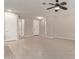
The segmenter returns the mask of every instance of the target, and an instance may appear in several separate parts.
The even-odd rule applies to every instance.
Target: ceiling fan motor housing
[[[55,10],[55,12],[58,12],[58,10]]]
[[[56,0],[56,2],[60,2],[57,0]]]

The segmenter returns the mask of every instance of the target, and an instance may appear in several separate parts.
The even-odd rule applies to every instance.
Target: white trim
[[[5,40],[5,42],[10,41],[16,41],[20,39],[14,39],[10,40],[9,38],[9,40]]]
[[[39,36],[41,37],[45,37],[51,39],[64,39],[71,40],[75,40],[75,38],[70,38],[59,36]],[[26,35],[22,38],[32,37],[35,35]]]
[[[55,38],[52,36],[46,36],[46,38],[53,39]]]
[[[59,36],[54,36],[54,39],[66,39],[71,40],[75,40],[75,38],[70,38]]]
[[[31,37],[35,35],[24,35],[23,38]]]
[[[70,38],[59,36],[46,36],[46,38],[53,39],[64,39],[71,40],[75,40],[75,38]]]

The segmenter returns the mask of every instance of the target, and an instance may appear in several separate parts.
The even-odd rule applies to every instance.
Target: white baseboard
[[[50,39],[65,39],[72,40],[76,40],[74,38],[70,38],[59,36],[43,36]],[[26,35],[22,38],[32,37],[35,35]],[[40,37],[42,37],[41,35]]]
[[[76,40],[74,38],[70,38],[59,36],[54,36],[54,39],[65,39],[72,40]]]
[[[14,41],[20,40],[17,38],[15,39],[11,39],[5,40],[5,42]]]
[[[33,37],[35,35],[24,35],[23,38]],[[38,36],[40,37],[44,37],[52,39],[55,37],[51,36]]]
[[[46,36],[46,38],[53,39],[63,39],[72,40],[76,40],[74,38],[70,38],[59,36]]]
[[[51,36],[46,36],[46,38],[53,39],[55,37]]]
[[[34,35],[24,35],[23,38],[32,37]]]

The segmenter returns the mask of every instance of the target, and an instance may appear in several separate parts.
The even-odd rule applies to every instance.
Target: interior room
[[[4,0],[4,7],[5,11],[4,9],[5,25],[5,44],[4,49],[5,59],[75,59],[75,0]]]

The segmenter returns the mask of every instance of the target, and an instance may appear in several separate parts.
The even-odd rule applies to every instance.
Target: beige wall
[[[24,27],[25,29],[24,30],[25,36],[32,36],[33,34],[33,18],[27,18],[29,19],[25,19],[25,23]],[[49,36],[53,37],[53,20],[51,20],[56,18],[54,16],[53,18],[48,16],[47,18],[46,16],[46,23],[47,21],[46,27],[47,25],[47,36]],[[45,33],[44,31],[44,27],[43,29],[41,29],[42,27],[39,29],[43,30],[43,31],[40,32],[43,32],[39,34],[42,35]],[[41,26],[43,25],[39,25]]]
[[[53,37],[54,33],[54,29],[53,28],[55,17],[49,16],[47,18],[46,16],[47,26],[47,36],[49,37]]]
[[[50,16],[46,17],[47,25],[47,36],[49,37],[53,37],[60,38],[58,37],[63,38],[74,39],[74,33],[75,35],[74,31],[75,27],[74,29],[75,24],[73,23],[75,23],[75,19],[73,18],[75,18],[74,13],[70,14],[66,14],[62,15],[64,14],[60,15],[56,16],[57,15],[53,16]],[[33,35],[33,23],[32,18],[29,18],[25,20],[25,36],[29,36]]]
[[[74,33],[75,35],[74,31],[75,27],[74,28],[75,24],[74,25],[75,22],[74,15],[69,14],[71,15],[67,14],[65,15],[59,16],[55,19],[57,20],[54,20],[53,31],[54,29],[54,37],[60,37],[65,38],[74,39]]]
[[[24,27],[25,29],[24,30],[25,36],[31,36],[33,33],[33,24],[32,26],[33,22],[32,19],[28,18],[26,20],[25,18],[25,23]]]
[[[74,41],[75,35],[75,0],[70,0],[68,3],[68,7],[67,5],[68,9],[67,11],[62,11],[62,13],[59,13],[57,17],[56,15],[54,22],[53,20],[54,24],[53,22],[54,26],[53,24],[53,30],[54,34],[53,32],[54,36],[54,37],[58,37],[63,38],[73,39]]]

